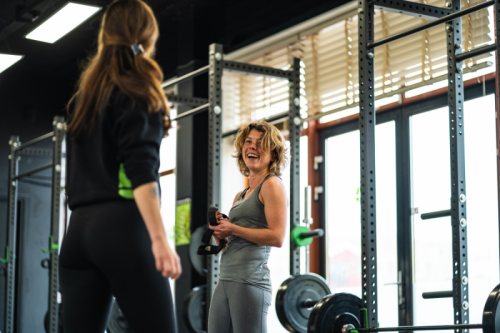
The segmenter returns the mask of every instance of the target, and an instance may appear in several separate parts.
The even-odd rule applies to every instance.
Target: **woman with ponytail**
[[[180,259],[175,251],[169,247],[160,212],[159,181],[159,147],[170,126],[169,109],[161,84],[163,77],[161,69],[152,58],[158,36],[158,27],[152,10],[141,0],[117,0],[110,4],[104,15],[98,39],[98,49],[81,75],[77,91],[68,105],[67,166],[67,190],[69,207],[72,211],[69,228],[62,245],[59,262],[64,331],[68,333],[83,333],[104,332],[114,296],[134,332],[176,332],[173,304],[168,278],[178,278],[181,273]]]

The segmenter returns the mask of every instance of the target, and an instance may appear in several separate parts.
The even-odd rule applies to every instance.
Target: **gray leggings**
[[[267,333],[267,316],[272,296],[271,292],[262,289],[252,285],[236,282],[219,280],[214,291],[211,302],[208,323],[208,333]]]

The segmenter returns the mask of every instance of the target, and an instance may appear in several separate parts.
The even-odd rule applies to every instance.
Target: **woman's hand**
[[[161,272],[163,276],[171,278],[176,279],[180,276],[182,272],[182,268],[180,263],[180,259],[178,255],[175,251],[171,249],[167,242],[166,238],[159,238],[152,241],[152,250],[155,260],[156,265],[156,269]]]
[[[232,235],[234,230],[236,226],[229,221],[229,219],[225,219],[222,214],[218,210],[216,213],[216,217],[218,224],[218,226],[213,226],[209,225],[209,228],[214,231],[213,235],[219,239],[224,239]]]

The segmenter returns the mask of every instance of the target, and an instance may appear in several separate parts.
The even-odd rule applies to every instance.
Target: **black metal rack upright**
[[[464,95],[462,61],[466,59],[497,50],[497,61],[499,60],[498,45],[493,43],[462,54],[462,36],[461,17],[494,4],[497,17],[500,12],[500,0],[489,1],[461,10],[460,0],[450,0],[445,8],[436,7],[413,2],[400,0],[387,2],[378,0],[360,0],[358,4],[359,44],[359,92],[360,104],[359,117],[361,160],[361,194],[362,254],[362,292],[363,302],[368,312],[368,326],[374,328],[378,326],[377,309],[377,266],[376,241],[375,133],[376,119],[375,115],[374,48],[444,23],[447,37],[448,93],[450,149],[451,207],[445,216],[451,216],[453,244],[453,290],[441,292],[453,298],[454,312],[454,324],[467,324],[469,319],[468,284],[466,194],[464,140]],[[426,15],[425,19],[435,20],[415,28],[374,42],[374,8],[419,17]],[[500,21],[496,18],[496,36],[498,36]],[[430,213],[428,218],[443,216]]]
[[[65,135],[64,117],[56,116],[53,123],[54,131],[22,144],[21,143],[18,136],[11,136],[9,143],[10,147],[8,185],[8,220],[7,232],[8,236],[7,243],[7,266],[5,320],[4,333],[15,333],[15,328],[14,317],[16,302],[15,296],[16,282],[16,275],[15,254],[17,251],[16,236],[17,224],[17,197],[18,180],[37,172],[50,168],[52,168],[52,177],[51,234],[48,241],[50,254],[49,295],[48,305],[49,311],[49,321],[50,333],[57,333],[58,314],[57,309],[58,277],[58,260],[59,238],[60,208],[61,183],[63,180],[61,174],[64,170],[63,161],[64,155],[63,146],[63,142]],[[22,174],[18,174],[19,153],[26,148],[49,138],[53,139],[53,162],[38,167]]]

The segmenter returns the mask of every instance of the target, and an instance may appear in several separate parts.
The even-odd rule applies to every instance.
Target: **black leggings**
[[[72,212],[68,231],[63,241],[60,256],[60,282],[62,298],[64,333],[103,333],[106,327],[113,295],[115,297],[124,315],[135,333],[168,332],[177,332],[171,292],[169,282],[156,269],[148,232],[134,200],[108,202],[77,208]]]

